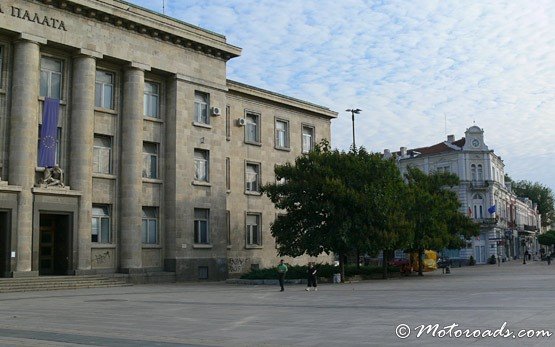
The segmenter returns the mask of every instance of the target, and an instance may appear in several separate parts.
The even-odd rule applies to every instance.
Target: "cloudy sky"
[[[484,129],[486,144],[504,159],[507,173],[514,178],[541,182],[555,189],[555,1],[551,0],[391,0],[273,0],[165,0],[165,14],[224,35],[229,43],[243,48],[242,56],[228,62],[228,78],[323,105],[339,112],[339,116],[332,124],[332,144],[346,150],[352,142],[351,116],[343,110],[354,107],[364,110],[356,118],[356,143],[372,151],[426,146],[443,141],[447,134],[454,134],[458,140],[473,123]],[[130,0],[136,4],[162,13],[162,0]]]

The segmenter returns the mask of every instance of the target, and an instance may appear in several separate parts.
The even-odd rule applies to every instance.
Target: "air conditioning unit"
[[[238,120],[237,118],[236,124],[237,122],[237,126],[244,126],[246,125],[246,121],[245,118],[239,118]]]
[[[222,112],[221,108],[217,107],[213,107],[212,106],[211,111],[212,116],[221,116],[222,114]]]

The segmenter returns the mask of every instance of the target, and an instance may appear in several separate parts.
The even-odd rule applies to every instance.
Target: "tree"
[[[384,160],[381,154],[373,154],[362,149],[352,149],[348,152],[330,149],[328,143],[324,141],[308,154],[296,158],[295,164],[288,163],[275,168],[276,179],[285,183],[266,184],[262,190],[282,213],[278,215],[271,227],[271,232],[276,241],[279,255],[299,256],[305,254],[316,256],[322,253],[335,253],[339,257],[341,277],[344,280],[344,262],[346,254],[355,250],[366,251],[380,247],[379,243],[394,245],[401,237],[392,232],[394,223],[390,219],[396,210],[389,201],[398,201],[399,189],[402,185],[401,177],[393,160]]]
[[[459,211],[460,203],[457,194],[448,188],[458,185],[460,181],[456,175],[448,173],[434,173],[427,175],[418,169],[409,167],[405,176],[408,183],[408,191],[405,201],[406,207],[406,217],[413,236],[411,248],[418,252],[419,266],[419,275],[422,276],[422,264],[421,260],[425,249],[442,249],[446,247],[460,248],[464,239],[479,234],[479,226],[464,214]]]
[[[538,204],[538,210],[542,217],[542,226],[549,226],[555,222],[555,200],[553,192],[550,188],[537,182],[533,183],[522,179],[521,181],[513,182],[512,188],[516,195],[520,197],[529,197],[533,202]]]
[[[555,231],[551,230],[544,234],[540,234],[538,237],[538,241],[541,245],[550,246],[551,246],[555,244]]]

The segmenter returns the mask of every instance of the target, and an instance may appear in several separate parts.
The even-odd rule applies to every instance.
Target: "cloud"
[[[504,158],[508,174],[516,177],[544,183],[555,189],[555,176],[550,173],[555,155],[553,135],[555,127],[555,2],[548,0],[525,1],[435,0],[364,1],[360,0],[246,1],[213,0],[191,1],[166,0],[167,15],[225,35],[229,43],[242,47],[243,55],[228,62],[228,76],[233,79],[329,107],[341,113],[332,125],[332,144],[345,150],[352,143],[351,118],[344,110],[351,107],[364,109],[356,119],[357,144],[375,151],[403,146],[416,147],[429,145],[442,141],[447,133],[461,136],[474,122],[485,130],[486,143]],[[160,11],[162,7],[145,0],[132,0],[137,4]]]

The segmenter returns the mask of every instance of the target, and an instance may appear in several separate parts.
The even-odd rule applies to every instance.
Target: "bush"
[[[356,275],[371,276],[383,273],[383,268],[379,266],[361,266],[357,271],[356,264],[350,264],[345,266],[345,277],[351,277]],[[275,279],[278,277],[276,268],[272,267],[273,268],[268,268],[253,270],[241,276],[241,279]],[[293,279],[303,279],[307,277],[307,272],[308,266],[301,266],[297,265],[289,266],[288,264],[288,270],[286,278]],[[340,272],[339,267],[329,264],[321,264],[316,265],[317,271],[317,276],[320,277],[331,278],[336,273]],[[388,273],[397,273],[401,272],[399,267],[388,266]]]
[[[496,264],[497,260],[496,262],[496,258],[495,255],[491,255],[491,256],[488,261],[490,265],[491,264]]]

